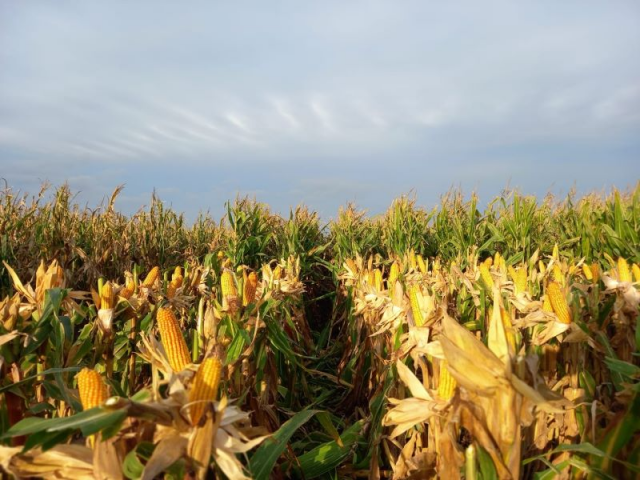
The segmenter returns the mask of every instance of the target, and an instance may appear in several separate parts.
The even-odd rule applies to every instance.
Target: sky
[[[631,187],[640,179],[640,2],[615,0],[517,1],[361,1],[178,2],[18,1],[0,0],[0,175],[14,191],[36,193],[44,180],[56,186],[68,182],[80,202],[96,207],[117,185],[126,184],[115,206],[128,214],[148,204],[154,190],[164,202],[194,219],[201,210],[219,218],[227,200],[246,194],[286,214],[291,207],[303,202],[326,218],[336,217],[339,206],[352,202],[374,214],[383,212],[397,195],[412,193],[421,205],[432,207],[451,186],[475,193],[485,202],[507,187],[541,197],[550,192],[563,196],[573,187],[580,193]]]

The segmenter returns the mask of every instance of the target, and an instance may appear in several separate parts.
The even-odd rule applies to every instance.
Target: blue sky
[[[254,196],[282,212],[302,202],[330,218],[349,200],[374,213],[384,211],[395,196],[414,191],[420,203],[431,207],[451,185],[478,192],[485,201],[508,185],[529,194],[565,193],[574,186],[581,192],[631,186],[640,178],[640,3],[633,1],[342,2],[188,2],[178,2],[16,1],[0,0],[0,175],[15,189],[35,193],[43,179],[56,184],[68,181],[82,203],[97,204],[119,184],[127,184],[116,205],[127,214],[148,203],[153,188],[169,204],[193,218],[201,209],[220,216],[225,201],[239,193]]]

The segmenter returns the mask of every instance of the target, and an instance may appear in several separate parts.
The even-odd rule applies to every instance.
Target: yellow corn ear
[[[283,277],[282,276],[283,271],[281,266],[279,265],[277,265],[273,271],[273,279],[275,280],[279,280]]]
[[[170,308],[160,307],[157,313],[157,322],[160,333],[162,344],[166,352],[169,363],[174,371],[179,372],[183,370],[190,362],[190,358],[188,348],[175,315]]]
[[[554,246],[552,254],[552,257],[556,260],[560,259],[559,258],[559,248],[557,243],[555,243]]]
[[[586,279],[589,280],[593,280],[593,274],[589,265],[585,264],[583,264],[582,267],[583,273]]]
[[[544,275],[546,272],[546,267],[543,261],[541,260],[539,260],[538,263],[539,270],[542,275]]]
[[[167,285],[167,289],[166,296],[169,299],[173,299],[175,296],[178,287],[176,282],[172,281]]]
[[[591,270],[593,277],[593,282],[596,283],[599,281],[600,270],[599,265],[597,262],[593,262],[591,266]]]
[[[417,267],[417,261],[415,251],[412,249],[409,253],[409,262],[410,268],[415,270]]]
[[[509,267],[509,273],[514,283],[515,291],[516,294],[523,293],[527,291],[527,276],[526,267],[522,266],[517,269],[517,270],[510,266]]]
[[[640,267],[638,264],[634,264],[632,265],[632,269],[633,277],[635,282],[640,282]]]
[[[417,255],[416,259],[417,261],[418,267],[420,271],[422,274],[426,274],[427,272],[427,265],[424,259],[421,255]]]
[[[115,306],[115,295],[113,287],[111,282],[106,282],[103,286],[100,292],[101,305],[100,306],[101,309],[113,309]]]
[[[487,264],[486,260],[485,262],[480,264],[479,268],[481,277],[490,293],[494,292],[493,291],[494,283]]]
[[[356,264],[354,260],[352,259],[347,259],[345,262],[348,268],[348,269],[352,271],[352,273],[357,273],[358,269]]]
[[[450,372],[448,368],[448,363],[444,360],[440,365],[440,369],[438,390],[438,394],[440,398],[446,401],[450,400],[453,396],[457,387],[457,381],[453,377]]]
[[[420,327],[424,325],[424,318],[420,307],[419,296],[419,287],[415,285],[409,289],[410,300],[413,316],[416,326]]]
[[[193,425],[198,425],[205,411],[208,404],[216,399],[217,391],[221,378],[222,368],[222,364],[216,356],[205,358],[200,365],[194,378],[189,395],[189,402],[191,403],[190,414]]]
[[[552,313],[553,312],[553,308],[550,302],[549,296],[548,293],[544,296],[543,305],[543,311]]]
[[[506,337],[507,341],[512,348],[515,353],[516,349],[516,343],[511,316],[508,311],[501,307],[501,317],[504,329],[505,329]]]
[[[228,270],[223,270],[221,277],[221,287],[223,298],[236,297],[237,295],[237,290],[233,276],[233,274]]]
[[[108,396],[107,392],[107,388],[100,374],[93,369],[85,368],[76,375],[76,377],[81,403],[85,411],[95,407],[102,405]]]
[[[366,280],[368,285],[373,286],[375,286],[375,275],[373,271],[374,270],[368,270],[367,273]]]
[[[257,275],[255,272],[251,272],[247,277],[244,283],[243,292],[243,306],[246,306],[254,302],[258,281]]]
[[[570,324],[571,322],[571,312],[564,293],[563,292],[561,286],[558,282],[552,281],[547,285],[547,294],[553,310],[561,323]]]
[[[374,285],[375,289],[379,292],[382,291],[383,287],[383,281],[382,272],[380,269],[376,268],[374,271]]]
[[[563,287],[565,286],[565,279],[564,275],[561,270],[560,266],[556,263],[553,267],[552,274],[552,279]]]
[[[399,265],[395,260],[391,266],[388,279],[388,287],[389,291],[392,291],[399,276]]]
[[[623,257],[619,257],[617,262],[619,282],[631,282],[631,274],[628,263]]]
[[[172,275],[172,281],[178,279],[176,278],[180,278],[182,282],[183,277],[182,268],[179,266],[177,266],[174,271]]]
[[[159,276],[160,270],[158,266],[152,268],[152,269],[147,275],[144,280],[141,287],[150,288],[153,286]]]

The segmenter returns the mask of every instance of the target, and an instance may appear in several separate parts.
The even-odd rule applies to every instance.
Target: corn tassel
[[[183,370],[190,362],[190,358],[188,348],[177,320],[173,312],[170,308],[162,307],[158,309],[157,320],[158,326],[160,333],[162,344],[166,352],[169,363],[174,371],[179,372]]]
[[[87,368],[83,368],[76,376],[81,403],[85,411],[95,407],[102,405],[108,397],[107,388],[100,374],[94,370]]]
[[[447,362],[443,361],[440,365],[440,369],[438,390],[438,394],[440,398],[446,401],[450,400],[453,396],[457,387],[457,381],[453,377],[449,371]]]
[[[199,424],[208,404],[216,399],[217,390],[221,379],[222,364],[217,357],[209,357],[204,359],[200,365],[194,378],[192,386],[189,395],[189,402],[191,403],[190,414],[192,422],[194,426]]]
[[[565,296],[559,283],[552,281],[547,285],[547,292],[553,311],[556,315],[561,323],[567,324],[571,324],[571,312]]]

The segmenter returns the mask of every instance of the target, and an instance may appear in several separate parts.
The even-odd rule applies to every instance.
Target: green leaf
[[[477,450],[477,456],[479,468],[480,477],[484,480],[497,480],[498,478],[497,472],[493,461],[488,453],[485,449],[480,446],[476,444]]]
[[[331,415],[327,412],[319,412],[316,416],[319,422],[325,430],[337,444],[338,446],[342,447],[344,446],[340,437],[339,433],[333,424],[331,419]]]
[[[334,441],[327,442],[298,457],[298,462],[303,473],[305,479],[312,479],[331,471],[338,467],[347,457],[351,451],[351,447],[355,444],[364,425],[364,421],[360,420],[346,430],[341,437],[342,442],[344,446],[341,447]]]
[[[0,439],[45,432],[60,432],[68,430],[80,429],[85,436],[91,435],[120,422],[126,417],[126,412],[122,410],[115,411],[106,409],[102,407],[96,407],[69,417],[49,419],[31,418],[27,418],[22,420],[9,429]],[[38,440],[34,445],[42,444]]]
[[[122,466],[123,474],[128,478],[132,480],[136,480],[142,476],[144,470],[144,466],[139,460],[137,455],[136,450],[131,450],[126,456],[123,462]]]
[[[256,480],[264,480],[268,479],[275,463],[286,447],[289,440],[294,433],[313,416],[321,412],[320,410],[304,410],[297,413],[290,419],[283,424],[269,439],[265,440],[258,450],[253,454],[249,463],[249,469]]]
[[[0,387],[0,394],[14,387],[19,386],[28,382],[40,376],[44,376],[67,372],[76,372],[82,369],[79,367],[69,367],[67,368],[54,368],[46,370],[40,373],[29,376],[18,382],[9,384],[4,386],[5,387]]]

